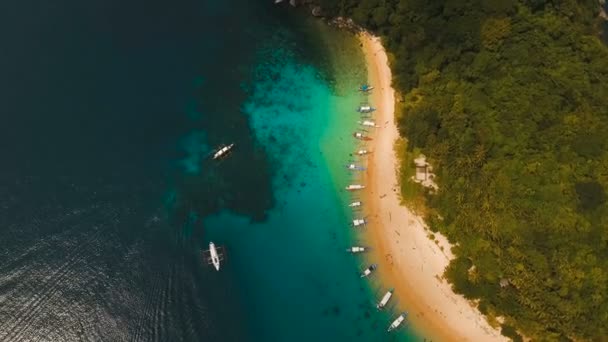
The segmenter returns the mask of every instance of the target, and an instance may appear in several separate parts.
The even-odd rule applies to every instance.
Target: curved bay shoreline
[[[366,235],[366,240],[370,241],[373,250],[368,257],[379,264],[379,275],[384,286],[394,287],[400,309],[409,310],[409,319],[427,339],[438,339],[442,341],[508,341],[499,331],[490,326],[483,315],[464,297],[453,292],[449,283],[443,279],[442,275],[452,256],[449,243],[444,237],[434,234],[439,244],[429,238],[423,220],[402,204],[398,177],[399,164],[394,148],[395,143],[400,138],[395,121],[395,95],[391,83],[391,73],[387,55],[379,38],[363,31],[359,35],[368,70],[368,82],[375,87],[370,99],[371,103],[377,107],[376,122],[383,127],[378,129],[370,146],[374,152],[368,160],[367,181],[368,191],[363,195],[370,223]]]

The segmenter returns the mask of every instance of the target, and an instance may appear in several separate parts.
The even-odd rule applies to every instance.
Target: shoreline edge
[[[454,293],[449,283],[443,279],[443,273],[453,256],[450,251],[451,247],[446,238],[434,232],[437,242],[429,238],[423,219],[401,204],[401,196],[398,176],[399,172],[399,162],[394,147],[396,142],[401,139],[395,121],[395,92],[391,85],[392,77],[387,54],[379,38],[363,30],[358,36],[364,54],[368,72],[368,83],[375,87],[370,97],[370,102],[377,108],[375,120],[379,126],[369,147],[374,152],[369,156],[366,178],[369,191],[362,195],[366,204],[366,213],[370,220],[365,236],[373,248],[368,257],[379,265],[379,275],[383,286],[395,288],[395,295],[399,303],[399,309],[404,309],[410,312],[408,319],[413,322],[418,334],[423,333],[426,340],[431,339],[438,339],[442,341],[509,341],[499,330],[490,326],[485,317],[473,304],[462,296]]]

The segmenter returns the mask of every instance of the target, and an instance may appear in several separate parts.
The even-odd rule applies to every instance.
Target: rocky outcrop
[[[363,30],[362,28],[355,23],[352,19],[348,18],[341,17],[337,17],[330,20],[329,24],[338,28],[347,30],[353,32],[359,32]]]
[[[351,32],[356,33],[363,31],[363,28],[357,25],[353,20],[349,18],[339,17],[336,17],[329,19],[328,24],[338,28],[347,30]],[[312,16],[317,17],[325,17],[326,14],[321,6],[314,0],[289,0],[290,4],[295,7],[304,6],[308,6],[311,11]],[[279,3],[285,0],[275,0],[275,3]]]
[[[290,0],[289,3],[293,6],[295,7],[303,5],[310,5],[314,4],[314,1],[312,0]]]
[[[311,10],[312,15],[316,17],[323,17],[324,15],[323,11],[321,7],[322,6],[317,5],[314,0],[289,0],[289,4],[294,7],[304,6],[308,6]],[[275,4],[277,4],[282,2],[285,0],[275,0]]]

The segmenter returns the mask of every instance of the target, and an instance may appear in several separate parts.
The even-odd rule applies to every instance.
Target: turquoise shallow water
[[[313,64],[295,48],[294,37],[287,32],[276,32],[269,41],[260,46],[256,57],[258,62],[250,84],[245,85],[249,95],[242,108],[249,118],[257,143],[268,155],[273,166],[272,185],[276,205],[269,211],[267,221],[252,223],[249,219],[226,212],[205,219],[209,238],[229,247],[228,267],[242,290],[255,341],[344,341],[348,340],[369,341],[413,340],[406,328],[391,336],[384,333],[391,319],[391,313],[377,313],[373,306],[382,286],[375,278],[361,279],[358,273],[367,266],[361,258],[345,253],[344,249],[352,244],[361,242],[361,238],[349,224],[353,214],[346,207],[352,195],[342,189],[352,181],[360,182],[362,176],[348,172],[345,167],[357,145],[351,135],[357,127],[355,109],[364,98],[355,89],[366,80],[366,71],[362,55],[353,36],[310,23],[308,29],[325,39],[318,42],[319,51],[324,51]],[[255,168],[242,165],[242,172],[256,172]]]
[[[186,0],[173,3],[151,0],[114,0],[52,3],[36,0],[6,3],[0,34],[6,47],[0,63],[1,111],[0,148],[4,163],[0,171],[0,341],[297,341],[315,339],[322,341],[380,341],[407,336],[382,334],[390,319],[369,311],[381,284],[360,280],[356,274],[367,265],[342,250],[358,238],[347,225],[350,215],[345,206],[348,196],[342,189],[351,179],[344,169],[352,149],[353,109],[361,99],[354,89],[366,77],[359,50],[351,37],[321,27],[288,6],[276,6],[270,1],[234,1]],[[200,253],[210,239],[227,247],[228,258],[221,273],[204,266]],[[226,142],[237,142],[235,154],[219,164],[208,159],[211,149]]]

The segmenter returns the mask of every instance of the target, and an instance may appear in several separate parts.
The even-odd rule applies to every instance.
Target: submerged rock
[[[341,311],[339,307],[340,306],[334,305],[336,306],[332,307],[332,312],[335,316],[339,316]]]
[[[314,6],[312,10],[312,15],[316,17],[320,17],[323,16],[322,10],[320,6]]]

